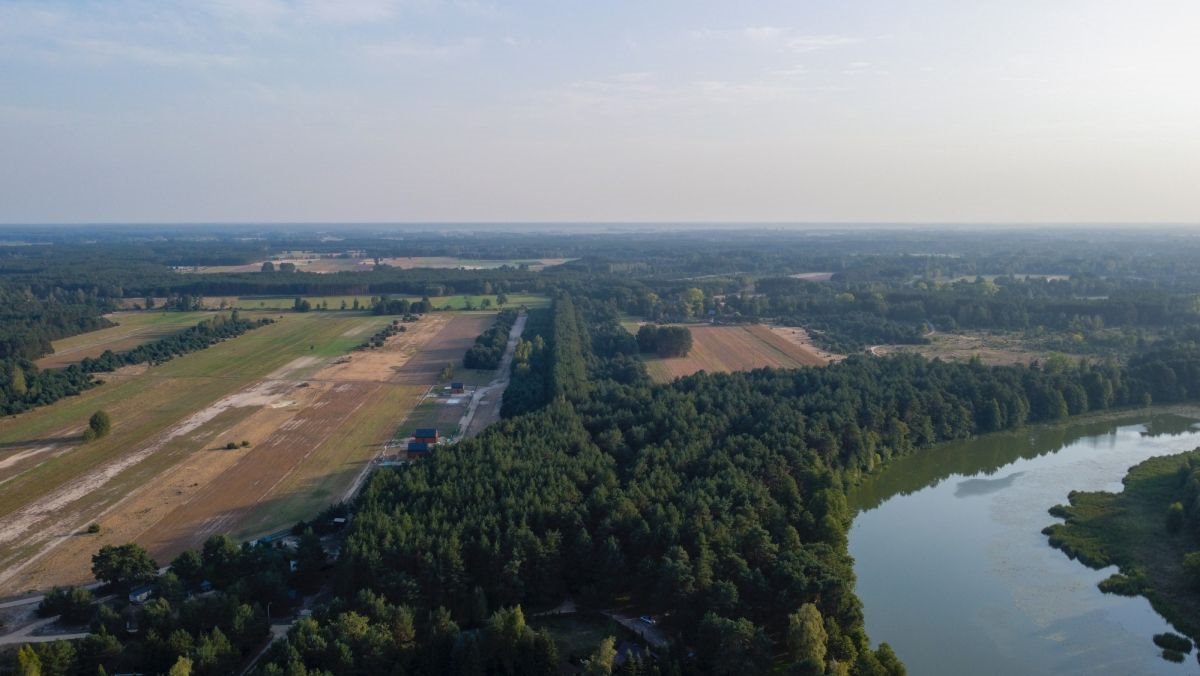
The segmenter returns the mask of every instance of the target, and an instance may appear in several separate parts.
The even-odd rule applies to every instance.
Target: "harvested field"
[[[790,341],[761,325],[723,326],[688,326],[692,333],[694,344],[688,356],[680,358],[645,358],[647,369],[652,378],[659,382],[668,382],[678,377],[692,374],[702,370],[709,372],[723,372],[742,371],[765,367],[793,368],[803,366],[821,366],[829,362],[814,349]]]
[[[427,385],[439,382],[439,376],[443,368],[448,364],[453,364],[456,370],[461,370],[463,357],[467,349],[473,344],[476,337],[492,325],[495,320],[495,312],[452,314],[451,318],[440,330],[426,348],[421,350],[404,368],[397,372],[398,382],[408,384]]]
[[[213,314],[205,312],[117,312],[106,315],[107,319],[118,324],[117,326],[74,336],[52,342],[54,352],[35,361],[39,368],[57,368],[80,362],[87,357],[98,357],[105,351],[121,352],[192,327]]]
[[[102,545],[138,541],[162,564],[216,532],[248,537],[285,527],[341,499],[370,460],[434,381],[451,352],[457,361],[491,315],[428,315],[375,351],[350,351],[389,319],[348,313],[287,313],[277,323],[136,374],[107,374],[108,383],[77,397],[0,422],[0,593],[89,580],[90,556]],[[86,445],[79,443],[82,426],[92,410],[106,409],[115,420],[112,435]],[[99,535],[81,532],[92,521],[102,525]]]

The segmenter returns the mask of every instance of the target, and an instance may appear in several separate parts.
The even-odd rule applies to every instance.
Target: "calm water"
[[[1188,674],[1198,672],[1194,653],[1181,665],[1165,662],[1151,640],[1151,635],[1172,629],[1143,599],[1102,594],[1095,585],[1116,570],[1094,571],[1049,547],[1041,529],[1055,520],[1046,510],[1065,501],[1070,490],[1121,490],[1120,481],[1130,466],[1152,457],[1200,447],[1200,432],[1194,420],[1172,415],[1146,415],[1126,420],[1088,423],[1060,428],[1038,428],[943,446],[896,462],[850,495],[852,506],[858,510],[849,538],[869,635],[874,642],[889,642],[912,674]]]

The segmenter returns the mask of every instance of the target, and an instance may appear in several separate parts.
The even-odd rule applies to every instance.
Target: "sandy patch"
[[[39,454],[55,449],[56,445],[47,445],[13,454],[0,460],[0,469],[5,469],[14,466],[21,461]]]
[[[818,282],[829,281],[835,273],[832,272],[805,272],[789,275],[792,278],[808,281]]]
[[[101,535],[81,535],[63,539],[60,544],[24,572],[22,578],[33,582],[50,575],[56,580],[87,580],[90,570],[90,557],[100,546],[142,540],[143,536],[176,510],[192,502],[211,487],[213,482],[226,472],[233,470],[270,437],[293,422],[304,405],[320,395],[323,388],[317,386],[300,391],[295,398],[260,409],[244,420],[224,430],[212,430],[192,437],[199,443],[215,438],[215,445],[199,444],[180,462],[108,509],[97,521],[102,527]],[[164,565],[183,548],[151,547],[151,554]],[[250,448],[224,449],[224,444],[231,441],[239,444],[243,439],[251,442]],[[203,524],[188,524],[199,529]]]
[[[410,361],[454,316],[446,313],[431,313],[422,317],[419,321],[405,324],[406,331],[391,337],[379,348],[354,351],[330,364],[313,375],[313,380],[352,381],[367,381],[382,382],[390,380],[396,375],[396,371]]]
[[[69,509],[72,504],[94,492],[100,490],[116,477],[160,451],[171,441],[191,433],[223,412],[233,408],[253,406],[267,406],[279,400],[283,392],[292,392],[287,384],[268,382],[259,383],[249,388],[223,398],[212,405],[189,416],[176,425],[161,433],[148,444],[109,463],[80,478],[57,489],[8,516],[0,526],[0,545],[25,537],[28,544],[38,544],[77,525],[82,516],[77,511]],[[40,559],[69,536],[58,535],[25,561],[0,573],[0,584],[4,584],[27,566]]]
[[[290,362],[272,372],[265,377],[268,380],[275,380],[284,379],[294,372],[317,364],[322,360],[314,356],[306,356],[294,359]]]

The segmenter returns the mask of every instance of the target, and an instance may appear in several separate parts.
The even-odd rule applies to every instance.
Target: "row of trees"
[[[474,343],[467,351],[464,356],[464,366],[471,369],[492,370],[497,369],[507,346],[509,335],[518,316],[517,309],[506,309],[499,312],[493,326],[477,337]]]
[[[96,385],[93,374],[112,371],[123,366],[140,363],[161,364],[177,356],[205,348],[271,322],[270,318],[253,321],[240,318],[236,310],[229,316],[219,315],[202,321],[195,326],[181,332],[118,354],[107,350],[97,358],[85,358],[79,363],[60,369],[39,369],[29,360],[22,358],[0,359],[0,413],[13,414],[53,403],[64,397],[76,395]]]

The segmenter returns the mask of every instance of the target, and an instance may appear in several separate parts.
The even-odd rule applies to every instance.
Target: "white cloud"
[[[390,20],[398,14],[401,3],[391,0],[303,0],[299,6],[302,15],[313,20],[337,24],[377,23]]]
[[[809,34],[790,27],[771,26],[770,25],[745,27],[741,29],[700,29],[689,32],[692,38],[698,40],[714,40],[732,43],[741,43],[775,50],[802,53],[847,46],[859,43],[859,39],[851,36],[835,34]]]
[[[482,41],[476,38],[465,38],[457,41],[436,43],[407,39],[401,39],[367,45],[363,47],[363,52],[371,58],[386,61],[421,59],[435,60],[456,58],[478,52],[482,45]]]
[[[222,67],[234,66],[242,62],[242,58],[230,54],[197,52],[175,49],[162,49],[144,45],[94,39],[68,40],[59,42],[59,46],[82,57],[89,62],[104,63],[111,61],[131,61],[161,67],[187,67],[200,68],[217,66]]]

